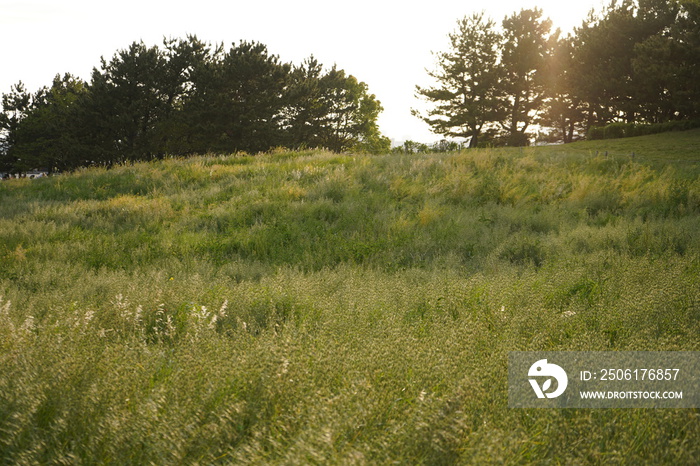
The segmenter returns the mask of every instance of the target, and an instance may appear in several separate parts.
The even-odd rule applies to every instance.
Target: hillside
[[[649,164],[666,163],[672,163],[677,166],[681,163],[684,168],[693,167],[691,175],[698,173],[697,166],[700,161],[700,129],[685,131],[676,131],[640,137],[602,140],[582,141],[571,144],[560,146],[570,152],[576,152],[603,153],[608,150],[609,155],[629,156],[634,152],[636,161]]]
[[[693,463],[700,454],[700,417],[693,409],[508,409],[507,355],[514,350],[700,350],[700,130],[613,141],[595,141],[539,148],[476,150],[452,154],[357,156],[314,151],[188,158],[84,171],[38,180],[10,180],[0,184],[0,458],[6,463],[324,463],[469,463],[550,461],[557,463]]]

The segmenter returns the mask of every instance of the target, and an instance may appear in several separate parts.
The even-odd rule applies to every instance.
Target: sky
[[[435,69],[434,52],[448,51],[448,34],[454,31],[458,19],[482,11],[499,23],[506,16],[525,8],[539,7],[565,34],[580,25],[592,8],[600,10],[601,0],[581,0],[574,2],[559,0],[493,0],[486,2],[463,0],[433,0],[413,3],[381,0],[355,0],[351,2],[331,2],[327,0],[255,0],[239,1],[189,0],[127,0],[111,1],[79,0],[0,0],[0,93],[8,93],[12,85],[22,81],[30,92],[51,84],[54,76],[68,72],[88,81],[93,67],[99,67],[100,57],[111,58],[117,50],[125,49],[133,42],[142,40],[148,45],[161,45],[163,37],[184,38],[188,33],[210,43],[224,43],[227,47],[242,40],[261,42],[283,61],[298,64],[312,54],[328,68],[334,64],[367,84],[385,109],[378,120],[381,132],[396,142],[408,140],[430,143],[441,139],[429,131],[427,124],[411,114],[411,108],[424,109],[427,105],[415,97],[415,85],[427,86],[431,83],[426,71]]]

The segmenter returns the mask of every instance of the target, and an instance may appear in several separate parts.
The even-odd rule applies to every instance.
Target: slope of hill
[[[634,154],[635,160],[642,163],[653,164],[673,163],[677,165],[682,164],[685,170],[689,165],[695,167],[692,174],[696,176],[700,162],[700,128],[695,130],[670,132],[640,137],[604,140],[582,141],[559,147],[564,148],[569,152],[584,152],[603,154],[607,151],[609,156],[630,156]]]
[[[458,154],[358,156],[313,151],[175,159],[103,170],[97,168],[45,179],[0,182],[0,456],[5,463],[93,462],[98,463],[360,463],[609,462],[690,464],[700,455],[698,410],[522,410],[508,408],[507,355],[514,350],[700,350],[700,180],[697,175],[699,131],[541,148],[466,151]]]

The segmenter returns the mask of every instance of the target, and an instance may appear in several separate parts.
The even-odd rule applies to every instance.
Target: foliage
[[[259,152],[282,144],[281,123],[281,112],[285,105],[284,94],[291,65],[280,62],[278,57],[270,55],[265,45],[257,43],[241,42],[238,46],[234,46],[217,60],[207,62],[206,78],[195,84],[192,94],[192,99],[184,102],[185,112],[183,118],[187,127],[184,145],[186,153],[197,153],[237,151]],[[189,108],[196,110],[188,116]],[[187,149],[189,140],[192,144]]]
[[[176,158],[78,170],[74,174],[0,182],[0,462],[10,464],[107,463],[130,464],[322,464],[589,463],[612,462],[693,464],[700,454],[698,410],[518,410],[507,408],[507,354],[514,350],[699,350],[700,314],[700,212],[699,131],[558,146],[464,151],[457,153],[366,156],[309,150]]]
[[[579,94],[575,91],[574,83],[576,78],[574,71],[574,46],[572,37],[568,36],[555,41],[552,47],[551,58],[546,62],[544,77],[547,90],[545,97],[544,104],[539,124],[545,127],[553,128],[551,140],[567,143],[573,142],[577,136],[583,132],[584,110],[583,102]]]
[[[455,152],[463,150],[467,147],[463,144],[455,141],[441,140],[429,145],[430,144],[421,143],[407,139],[401,146],[394,147],[391,152],[394,153],[407,154],[430,153],[436,153]]]
[[[691,129],[700,127],[700,121],[696,120],[679,120],[677,121],[670,121],[665,123],[649,124],[625,123],[612,123],[603,127],[595,127],[590,129],[586,137],[591,140],[600,139],[610,139],[640,136],[672,131],[686,131]]]
[[[10,148],[15,145],[18,138],[17,133],[20,123],[26,116],[31,108],[32,100],[31,95],[27,92],[24,83],[20,82],[12,87],[11,92],[2,96],[2,101],[3,111],[0,115],[0,156],[0,170],[5,171],[11,171],[18,158],[10,153]]]
[[[375,95],[369,93],[367,85],[334,66],[326,72],[314,58],[297,68],[270,54],[264,44],[244,41],[225,51],[222,46],[213,47],[190,35],[185,40],[166,39],[161,47],[135,42],[93,70],[91,81],[86,84],[69,75],[55,80],[50,90],[45,88],[30,96],[21,84],[4,97],[0,125],[2,132],[0,161],[5,171],[20,172],[42,167],[50,171],[155,159],[165,156],[245,151],[255,153],[278,147],[321,147],[338,152],[354,149],[369,152],[389,150],[389,140],[380,134],[376,121],[382,108]]]
[[[321,147],[337,152],[353,149],[370,152],[380,152],[388,150],[391,142],[380,135],[376,120],[382,108],[374,95],[367,94],[367,85],[358,81],[352,76],[346,76],[344,71],[334,67],[324,74],[322,67],[315,58],[311,57],[292,72],[292,82],[289,91],[290,101],[284,110],[286,114],[284,127],[289,139],[288,146],[297,148],[306,147]]]
[[[477,147],[482,129],[497,119],[499,90],[498,85],[498,46],[501,38],[495,29],[495,23],[487,18],[481,13],[465,18],[458,22],[458,30],[449,35],[451,46],[450,52],[437,54],[439,71],[429,73],[438,83],[438,87],[424,88],[417,86],[417,94],[436,104],[435,108],[421,118],[430,125],[435,133],[447,136],[469,138],[471,147]]]
[[[586,104],[586,128],[620,119],[633,123],[639,116],[648,120],[654,116],[639,115],[642,109],[646,104],[638,90],[650,81],[651,69],[643,70],[632,66],[641,51],[638,45],[664,34],[667,29],[677,22],[678,14],[678,3],[674,0],[652,0],[635,2],[630,0],[611,3],[598,17],[591,16],[576,32],[574,57],[575,89],[577,93]],[[657,62],[659,66],[667,66],[673,63],[666,60]],[[664,118],[678,118],[672,112]],[[649,104],[658,104],[658,99],[654,98]]]
[[[558,31],[551,32],[551,20],[542,18],[540,9],[524,10],[504,18],[501,33],[494,32],[492,21],[480,15],[460,20],[458,31],[451,35],[451,51],[438,55],[439,72],[429,73],[438,82],[434,88],[418,88],[418,94],[437,106],[424,119],[436,133],[473,139],[472,147],[480,146],[477,138],[487,139],[490,144],[526,145],[531,137],[526,131],[535,124],[551,128],[556,139],[569,142],[584,136],[592,128],[615,123],[654,124],[697,119],[699,115],[700,89],[696,78],[700,61],[700,10],[697,0],[614,0],[599,12],[593,11],[571,35],[560,39]],[[480,37],[490,37],[479,42]]]
[[[438,54],[438,71],[429,73],[437,82],[437,86],[428,88],[417,87],[417,94],[436,106],[424,116],[414,112],[430,125],[435,133],[455,137],[468,138],[470,147],[478,147],[484,143],[501,146],[500,140],[511,146],[522,146],[530,144],[526,131],[536,120],[546,98],[547,67],[556,37],[550,33],[551,21],[542,17],[541,9],[525,10],[504,19],[502,32],[498,32],[493,21],[484,17],[483,13],[464,18],[458,22],[458,30],[450,35],[451,51]]]
[[[500,82],[505,98],[502,105],[502,114],[498,122],[508,134],[508,145],[515,146],[527,145],[526,129],[533,123],[538,111],[542,108],[546,94],[546,64],[550,59],[552,46],[551,42],[557,39],[551,36],[551,20],[542,18],[542,11],[536,8],[532,10],[525,9],[503,20],[503,41],[500,64],[502,78]]]

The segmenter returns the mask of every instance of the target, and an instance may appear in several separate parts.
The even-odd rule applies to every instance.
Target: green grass
[[[4,464],[342,464],[645,463],[694,464],[700,456],[700,414],[697,409],[517,410],[507,408],[507,353],[516,350],[700,350],[700,131],[525,149],[474,150],[451,154],[356,156],[313,151],[175,159],[103,170],[91,169],[52,178],[0,182],[0,461]]]
[[[604,154],[608,151],[608,156],[629,157],[634,153],[634,160],[660,168],[666,163],[672,163],[677,167],[690,168],[692,174],[697,176],[700,150],[700,129],[678,132],[677,131],[631,138],[583,141],[561,146],[552,146],[542,149],[557,152],[561,151],[581,153],[583,152]]]

